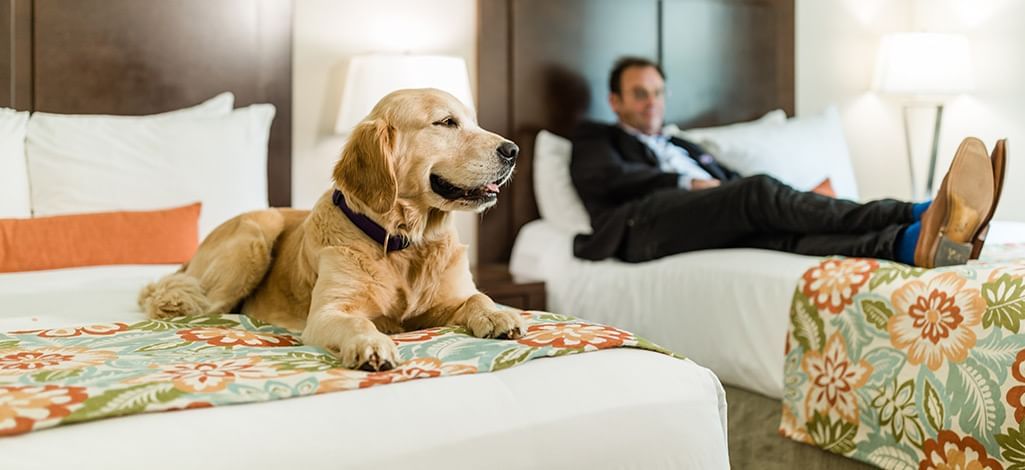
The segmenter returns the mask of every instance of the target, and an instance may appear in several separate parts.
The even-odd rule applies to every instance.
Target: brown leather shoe
[[[992,153],[991,158],[995,184],[993,204],[972,244],[972,252],[969,259],[979,259],[988,233],[989,223],[992,219],[1000,199],[1003,185],[1006,166],[1006,143],[1007,139],[999,139]]]
[[[964,264],[968,261],[972,252],[973,242],[985,226],[984,221],[994,204],[994,173],[986,147],[978,138],[968,137],[962,141],[944,178],[937,195],[922,217],[920,234],[915,253],[915,265],[928,268]]]

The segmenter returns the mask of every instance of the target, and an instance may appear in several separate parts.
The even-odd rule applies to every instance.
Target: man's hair
[[[618,59],[615,63],[609,77],[609,88],[610,92],[621,96],[621,77],[624,71],[631,67],[652,67],[656,69],[664,81],[665,75],[659,64],[651,60],[645,58],[632,56],[626,56]]]

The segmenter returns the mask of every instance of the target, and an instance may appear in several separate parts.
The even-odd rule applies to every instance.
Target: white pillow
[[[131,115],[81,114],[63,114],[36,112],[32,116],[40,115],[47,116],[57,116],[69,118],[94,120],[98,122],[107,120],[122,121],[131,121],[175,118],[186,118],[220,116],[230,113],[233,109],[235,98],[232,92],[223,92],[194,106],[155,114],[135,116]]]
[[[533,170],[535,194],[539,211],[543,219],[568,232],[590,234],[592,230],[589,216],[572,183],[569,169],[571,157],[572,145],[569,140],[542,129],[536,137]],[[697,143],[707,144],[706,136],[724,136],[748,129],[763,128],[781,126],[787,121],[785,111],[778,109],[767,113],[757,120],[721,126],[682,131],[675,125],[664,126],[663,132],[669,135],[675,135]]]
[[[669,124],[663,128],[663,133],[672,136],[679,137],[692,142],[698,143],[703,139],[707,140],[711,137],[718,136],[747,129],[754,127],[779,125],[785,123],[787,119],[786,113],[781,109],[775,109],[754,120],[741,122],[720,126],[682,130],[676,124]]]
[[[592,230],[589,216],[572,183],[570,168],[572,145],[570,141],[546,130],[541,130],[536,136],[533,166],[533,178],[536,199],[541,217],[563,230],[575,234],[579,233],[590,234]]]
[[[858,198],[856,183],[838,112],[835,107],[829,107],[823,114],[807,117],[791,118],[780,124],[757,121],[754,125],[710,129],[697,129],[682,131],[682,136],[705,147],[721,162],[745,176],[762,173],[771,175],[799,190],[811,190],[828,177],[837,197],[854,200]]]
[[[137,119],[149,117],[160,117],[185,118],[209,116],[222,116],[231,112],[234,106],[235,96],[230,92],[223,92],[197,105],[190,107],[147,116],[105,116],[108,117],[115,117],[129,119]],[[101,117],[101,115],[92,115],[96,117]]]
[[[26,157],[25,145],[29,116],[29,112],[20,112],[0,107],[0,218],[27,218],[32,216],[31,192]],[[234,95],[229,92],[224,92],[198,105],[192,107],[154,115],[137,117],[133,116],[75,115],[76,118],[91,118],[124,120],[182,118],[225,115],[231,111],[234,103]]]
[[[565,231],[575,234],[579,233],[588,234],[592,233],[590,218],[572,183],[570,172],[570,166],[572,147],[571,141],[546,130],[541,130],[536,136],[533,170],[535,195],[540,215],[545,220]],[[739,123],[718,127],[701,129],[697,131],[708,133],[731,129],[738,129],[755,124],[768,124],[779,125],[786,121],[786,113],[782,110],[773,110],[757,120],[746,123]],[[669,135],[679,135],[683,132],[675,125],[669,125],[664,128],[663,132]]]
[[[0,107],[0,218],[26,218],[31,216],[31,208],[25,152],[25,138],[29,113]]]
[[[28,127],[27,152],[34,212],[36,216],[115,210],[145,210],[178,206],[200,201],[203,205],[200,220],[200,235],[204,236],[222,222],[242,212],[268,207],[266,169],[269,128],[275,112],[273,105],[258,104],[236,110],[222,116],[153,116],[142,118],[90,116],[72,116],[37,113],[31,117]]]

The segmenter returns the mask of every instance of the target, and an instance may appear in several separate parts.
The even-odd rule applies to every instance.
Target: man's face
[[[645,134],[657,134],[662,126],[665,112],[665,83],[656,68],[648,66],[633,66],[624,70],[620,78],[621,94],[610,93],[609,100],[611,106],[621,122]]]

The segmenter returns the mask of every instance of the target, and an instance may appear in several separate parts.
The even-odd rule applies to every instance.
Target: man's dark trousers
[[[719,187],[694,191],[667,189],[650,193],[641,200],[630,219],[618,255],[625,262],[642,262],[678,253],[707,249],[744,247],[769,249],[816,256],[837,255],[894,259],[895,244],[900,231],[913,222],[913,204],[890,199],[879,200],[863,204],[795,190],[769,176],[757,175],[721,183]]]

